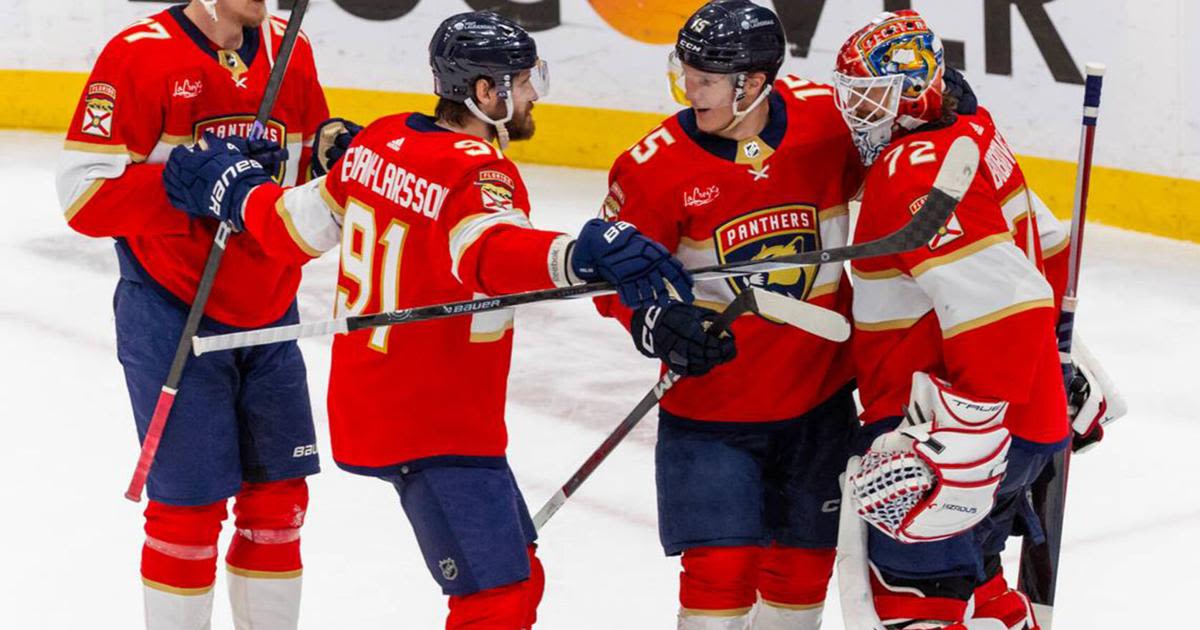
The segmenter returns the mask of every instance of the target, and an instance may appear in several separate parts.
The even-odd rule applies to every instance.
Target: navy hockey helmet
[[[430,61],[435,81],[435,94],[456,102],[466,102],[474,96],[474,85],[479,78],[488,77],[501,91],[501,96],[506,97],[514,77],[520,72],[538,65],[536,42],[520,25],[491,11],[478,11],[454,15],[443,21],[436,30],[429,45]]]
[[[680,61],[701,71],[722,74],[746,73],[759,71],[767,73],[768,82],[773,81],[784,61],[786,40],[782,24],[774,11],[746,0],[713,0],[697,10],[679,31],[675,52]]]

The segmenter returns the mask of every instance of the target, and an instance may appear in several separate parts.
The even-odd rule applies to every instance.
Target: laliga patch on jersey
[[[940,228],[937,234],[929,241],[928,246],[931,251],[939,248],[952,242],[965,234],[960,222],[957,218],[956,213],[952,213],[944,226]],[[909,209],[911,214],[915,214],[923,208],[927,200],[927,196],[922,196],[911,203]]]
[[[513,194],[511,190],[493,182],[485,182],[480,184],[481,198],[484,209],[497,212],[510,212],[514,210],[513,205]]]
[[[802,204],[788,204],[759,210],[734,218],[715,229],[714,240],[720,263],[757,261],[792,255],[821,248],[818,218],[815,206]],[[755,286],[802,300],[806,298],[813,285],[817,269],[813,265],[750,275],[726,280],[736,294],[751,286]]]
[[[98,137],[108,139],[112,137],[113,118],[115,109],[116,91],[115,87],[106,83],[99,82],[88,85],[85,94],[85,107],[80,132]]]

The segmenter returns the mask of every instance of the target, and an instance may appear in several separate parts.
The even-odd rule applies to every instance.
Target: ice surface
[[[120,365],[115,358],[111,295],[117,274],[110,241],[84,238],[65,227],[54,192],[53,166],[61,139],[48,135],[4,131],[0,136],[0,167],[4,228],[0,233],[0,421],[0,541],[0,628],[141,628],[140,508],[121,498],[138,452]],[[1200,346],[1200,246],[1089,225],[1077,327],[1127,396],[1132,414],[1110,429],[1108,442],[1074,461],[1055,628],[1084,629],[1175,627],[1196,616],[1189,600],[1199,588],[1200,484],[1195,359]],[[535,512],[653,383],[657,369],[637,353],[619,325],[596,315],[588,300],[523,307],[518,316],[516,349],[510,389],[510,458],[530,506]],[[540,546],[548,578],[538,627],[551,629],[674,628],[678,561],[663,557],[656,539],[653,470],[654,421],[650,417],[545,528]],[[305,585],[302,626],[311,629],[440,628],[446,604],[424,566],[392,488],[378,481],[340,472],[330,459],[323,403],[330,343],[323,339],[302,342],[308,364],[325,472],[311,479],[312,500],[304,537]],[[572,232],[598,208],[606,187],[602,172],[527,166],[522,169],[532,192],[535,224]],[[328,317],[336,264],[332,254],[306,268],[300,304],[306,320]],[[213,628],[232,628],[220,571]],[[842,628],[835,600],[830,602],[826,628]]]

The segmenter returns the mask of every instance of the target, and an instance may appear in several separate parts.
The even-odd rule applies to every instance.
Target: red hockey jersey
[[[863,168],[828,87],[790,76],[777,80],[765,106],[769,107],[769,121],[759,136],[738,142],[699,132],[692,109],[673,115],[617,159],[610,173],[610,189],[602,210],[607,219],[628,221],[672,251],[689,268],[728,262],[757,260],[846,244],[848,226],[847,203],[859,188]],[[738,351],[736,359],[703,376],[682,380],[667,393],[661,402],[664,413],[689,420],[748,423],[778,421],[800,416],[848,384],[853,374],[848,345],[831,342],[755,315],[745,315],[733,324]],[[720,310],[751,283],[849,315],[850,294],[841,263],[696,284],[696,304]],[[620,319],[628,329],[631,313],[613,296],[596,299],[600,313]]]
[[[176,6],[133,24],[111,40],[97,60],[71,122],[58,173],[58,192],[70,226],[85,235],[117,237],[152,280],[186,303],[192,300],[217,227],[216,221],[193,219],[169,205],[161,179],[163,165],[173,146],[192,143],[206,130],[219,136],[248,134],[263,95],[286,22],[272,17],[259,29],[246,29],[240,50],[218,50]],[[268,243],[244,234],[231,237],[205,313],[227,324],[247,327],[263,325],[279,319],[294,299],[301,272],[294,262],[273,258],[273,249],[287,250],[289,243]],[[280,175],[285,184],[306,180],[312,133],[329,114],[306,38],[297,40],[265,137],[287,146],[291,157]]]
[[[976,114],[964,117],[973,129],[981,127],[980,136],[985,139],[991,137],[995,140],[984,146],[983,165],[995,190],[1006,220],[1015,227],[1025,220],[1032,220],[1036,225],[1036,230],[1023,231],[1017,244],[1031,260],[1035,260],[1054,290],[1057,310],[1060,306],[1067,279],[1069,230],[1053,215],[1048,207],[1028,185],[1021,167],[1012,150],[998,130],[989,111],[980,106]],[[1031,246],[1030,238],[1035,238],[1040,244],[1040,254]]]
[[[377,120],[358,135],[345,155],[325,177],[287,191],[271,184],[255,188],[246,205],[246,225],[250,233],[275,234],[293,230],[306,245],[294,247],[297,259],[337,244],[329,239],[330,211],[341,221],[341,259],[336,306],[339,317],[566,285],[565,266],[570,236],[531,228],[528,193],[514,164],[492,146],[475,137],[443,129],[423,114],[400,114]],[[334,340],[328,398],[333,457],[344,469],[367,474],[389,474],[433,457],[503,457],[507,441],[504,412],[513,335],[512,309],[352,332]]]
[[[958,137],[968,135],[980,146],[982,163],[973,184],[944,228],[924,248],[898,255],[852,261],[854,280],[855,355],[864,423],[899,415],[908,400],[914,371],[924,371],[943,378],[965,393],[1011,401],[1006,421],[1014,436],[1041,443],[1056,443],[1068,435],[1064,394],[1054,334],[1054,292],[1037,268],[1042,256],[1034,211],[1025,199],[1016,160],[985,114],[979,117],[963,116],[947,127],[908,135],[890,145],[869,170],[854,239],[861,242],[884,236],[903,226],[921,208],[949,145]]]

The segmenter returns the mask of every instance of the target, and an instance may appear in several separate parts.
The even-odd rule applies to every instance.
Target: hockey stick
[[[559,491],[548,500],[533,518],[535,528],[539,531],[641,420],[682,377],[669,370],[609,435]],[[934,231],[944,225],[974,178],[979,159],[978,148],[971,139],[963,137],[955,141],[941,167],[926,204],[918,216],[934,203],[939,218]],[[811,332],[811,327],[805,320],[813,314],[810,305],[753,286],[749,291],[742,292],[727,307],[709,332],[719,334],[728,328],[737,317],[746,312],[753,312]],[[830,329],[827,338],[837,341],[847,340],[849,333],[848,324],[844,332]],[[932,233],[897,251],[906,251],[928,242],[935,235]],[[863,247],[891,239],[897,234],[867,243]],[[915,221],[900,230],[909,229]]]
[[[1033,500],[1035,511],[1042,524],[1046,539],[1042,545],[1033,545],[1028,535],[1023,540],[1019,574],[1019,587],[1030,599],[1040,626],[1045,630],[1050,630],[1053,618],[1056,585],[1062,540],[1065,505],[1071,450],[1069,446],[1056,454],[1033,486]],[[1076,306],[1083,235],[1086,216],[1095,135],[1105,65],[1090,62],[1086,68],[1086,81],[1080,149],[1072,220],[1067,283],[1057,330],[1059,352],[1063,370],[1064,385],[1069,387],[1072,374],[1071,350],[1074,315]]]
[[[690,270],[695,281],[704,281],[891,254],[912,250],[928,242],[944,225],[973,179],[979,158],[978,148],[971,139],[959,138],[950,148],[925,205],[905,226],[889,235],[873,241],[761,260],[713,265]],[[409,308],[389,312],[195,338],[192,345],[196,354],[331,334],[352,332],[356,330],[491,311],[542,301],[600,295],[614,292],[613,286],[605,281],[580,285],[505,295],[472,300]]]
[[[668,370],[567,481],[542,507],[533,518],[534,527],[540,532],[546,523],[593,473],[645,416],[683,376]],[[709,334],[720,335],[729,329],[737,318],[748,312],[757,314],[799,328],[805,328],[804,318],[811,312],[804,307],[798,306],[806,303],[756,287],[752,287],[737,296],[726,308],[709,330]],[[833,331],[833,341],[843,341],[849,337],[849,324],[842,319],[844,330]]]
[[[191,341],[197,331],[230,235],[234,229],[229,222],[222,222],[216,232],[165,383],[161,390],[148,427],[134,472],[125,496],[130,501],[139,502],[158,448],[166,422],[176,397],[182,374],[188,358]],[[309,0],[297,0],[290,15],[288,25],[283,37],[276,63],[272,67],[270,77],[248,138],[252,140],[260,139],[265,134],[267,121],[276,101]],[[265,44],[270,49],[270,41]]]

